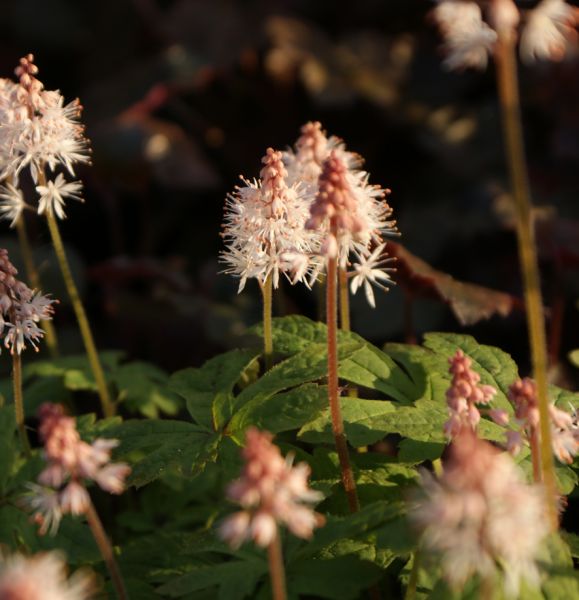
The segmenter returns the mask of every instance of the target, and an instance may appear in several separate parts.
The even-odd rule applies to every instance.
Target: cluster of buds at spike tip
[[[518,597],[521,579],[534,586],[539,584],[538,566],[543,540],[549,532],[544,491],[540,486],[526,484],[523,475],[508,454],[503,453],[487,442],[478,439],[473,431],[464,428],[450,446],[442,475],[437,479],[426,472],[422,472],[422,488],[416,495],[409,516],[416,529],[422,534],[421,543],[427,554],[439,559],[443,575],[452,588],[458,589],[475,575],[492,585],[500,574],[504,577],[505,593],[510,597]]]
[[[79,120],[82,108],[78,100],[65,105],[61,92],[45,90],[43,84],[37,79],[38,69],[34,62],[34,57],[30,54],[21,59],[15,73],[19,79],[18,83],[5,79],[0,81],[0,179],[6,182],[0,190],[0,213],[2,218],[10,220],[12,227],[16,224],[23,210],[31,207],[26,204],[19,188],[19,179],[24,170],[29,171],[39,196],[39,201],[36,209],[39,214],[51,212],[61,219],[65,218],[64,206],[66,197],[82,201],[80,194],[82,186],[79,181],[68,181],[63,173],[57,173],[58,168],[73,176],[75,163],[89,163],[89,147]]]
[[[21,354],[28,342],[37,351],[37,345],[44,335],[44,331],[37,324],[42,320],[51,319],[54,311],[53,305],[56,301],[31,289],[24,283],[16,278],[18,272],[11,262],[6,249],[0,249],[0,333],[4,338],[4,346],[9,349],[12,354]]]
[[[565,55],[570,44],[576,40],[576,26],[579,21],[577,10],[564,0],[542,0],[534,9],[520,12],[513,0],[491,0],[487,2],[471,0],[437,0],[437,5],[433,10],[432,15],[439,28],[444,39],[444,46],[447,56],[444,64],[450,69],[478,68],[482,70],[486,67],[489,55],[493,52],[499,35],[516,36],[520,29],[520,54],[523,61],[530,62],[537,60],[561,60]]]
[[[44,534],[48,531],[55,534],[63,514],[86,514],[89,509],[91,501],[84,480],[92,480],[102,489],[112,494],[121,494],[125,488],[124,482],[130,471],[130,467],[123,463],[110,463],[111,452],[118,444],[118,440],[98,438],[89,445],[81,439],[76,427],[76,418],[65,415],[62,405],[47,403],[39,408],[39,436],[44,445],[44,455],[47,465],[38,478],[38,484],[29,484],[32,493],[28,499],[29,506],[36,511],[34,518],[40,527],[40,533]]]
[[[516,380],[510,387],[508,396],[515,410],[514,420],[506,435],[508,451],[514,455],[518,454],[524,442],[531,443],[535,431],[540,438],[539,426],[540,418],[538,403],[536,382],[529,378]],[[560,462],[571,464],[575,456],[579,454],[579,430],[576,425],[573,415],[550,404],[549,409],[553,453]]]
[[[450,438],[456,437],[463,429],[475,430],[481,418],[481,411],[476,405],[487,406],[496,394],[496,390],[493,386],[480,383],[480,375],[472,369],[472,360],[459,349],[449,361],[449,372],[452,376],[451,384],[446,394],[449,417],[444,426],[444,432]],[[501,424],[508,422],[508,415],[505,411],[498,409],[484,409],[485,413],[489,415],[496,423]]]
[[[308,231],[303,227],[309,215],[309,197],[305,187],[299,184],[287,185],[287,173],[280,152],[268,148],[263,159],[259,181],[249,181],[242,178],[244,185],[228,196],[226,204],[223,235],[227,248],[221,255],[221,259],[227,266],[225,272],[240,278],[239,292],[243,290],[248,278],[256,278],[262,285],[270,275],[275,289],[279,286],[280,273],[284,275],[294,283],[306,280],[313,267],[308,257],[317,252],[320,236],[315,232]],[[305,258],[297,274],[293,262],[295,256]]]
[[[227,490],[227,499],[242,506],[243,510],[235,513],[223,521],[219,529],[220,536],[234,548],[249,540],[262,547],[268,547],[276,538],[278,525],[284,525],[297,537],[308,539],[312,536],[314,528],[321,526],[324,522],[323,516],[314,512],[307,504],[319,502],[323,497],[321,493],[311,490],[308,486],[309,466],[303,462],[293,466],[291,457],[284,459],[278,447],[272,443],[273,435],[250,427],[246,434],[246,445],[242,452],[245,463],[241,478],[231,483]]]
[[[78,571],[71,577],[67,578],[67,567],[63,556],[58,552],[46,552],[27,557],[21,554],[0,557],[0,597],[4,600],[86,600],[94,595],[95,589],[94,580],[91,574],[83,571]]]

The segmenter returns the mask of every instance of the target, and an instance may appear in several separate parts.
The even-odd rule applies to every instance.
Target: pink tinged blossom
[[[480,376],[471,367],[473,361],[459,349],[449,361],[450,366],[449,372],[452,376],[452,381],[446,395],[449,418],[444,427],[445,434],[451,438],[457,435],[465,425],[471,429],[476,429],[481,417],[477,404],[488,405],[496,394],[496,389],[492,386],[480,383]]]
[[[497,424],[501,426],[505,426],[508,425],[510,417],[507,411],[500,409],[491,409],[488,413],[492,420]]]
[[[37,186],[36,189],[39,195],[38,214],[53,213],[60,219],[65,219],[66,215],[64,211],[65,204],[64,199],[69,198],[83,202],[81,195],[82,183],[77,181],[67,182],[61,172],[59,173],[54,181],[50,180],[44,185]]]
[[[286,525],[294,535],[304,538],[310,538],[314,528],[323,525],[323,518],[315,513],[307,504],[321,501],[322,497],[321,493],[311,490],[308,485],[309,467],[303,463],[293,466],[291,459],[284,459],[279,450],[272,442],[272,435],[250,427],[246,433],[246,445],[242,452],[245,463],[240,479],[233,482],[227,488],[228,499],[241,505],[245,510],[237,513],[225,519],[219,528],[219,535],[233,547],[237,547],[243,542],[251,539],[259,546],[268,546],[276,536],[278,525]]]
[[[115,463],[104,466],[96,475],[95,478],[96,483],[104,490],[114,494],[120,494],[124,492],[125,488],[125,480],[131,472],[131,468],[127,464],[121,463]]]
[[[6,557],[0,564],[0,597],[4,600],[86,600],[94,595],[94,582],[91,576],[84,572],[78,570],[72,577],[68,578],[66,564],[62,556],[57,552],[35,554],[29,557],[19,554]]]
[[[451,443],[448,460],[441,477],[437,479],[428,474],[423,474],[422,492],[417,495],[410,514],[411,521],[422,536],[422,547],[439,558],[444,577],[452,587],[459,588],[469,579],[477,574],[483,579],[493,580],[499,571],[503,575],[506,593],[516,596],[522,578],[532,585],[538,584],[537,562],[540,556],[542,542],[548,533],[543,487],[525,484],[522,474],[508,455],[501,453],[489,443],[479,440],[472,431],[466,429]]]
[[[85,487],[81,484],[73,480],[68,484],[60,494],[60,502],[63,513],[69,513],[74,515],[85,514],[90,506],[90,497]]]
[[[33,519],[39,527],[39,534],[44,536],[47,532],[54,536],[58,529],[63,514],[60,502],[60,495],[54,490],[47,487],[40,486],[29,482],[26,487],[30,490],[31,494],[25,498],[25,504],[34,512]]]
[[[521,34],[520,47],[521,59],[528,64],[538,60],[550,60],[557,61],[563,59],[570,44],[576,40],[577,13],[573,7],[563,0],[543,0],[532,10],[527,13],[526,22]]]

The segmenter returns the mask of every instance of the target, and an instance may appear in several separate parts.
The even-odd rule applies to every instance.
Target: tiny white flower
[[[30,208],[25,201],[23,195],[22,191],[10,183],[6,183],[3,187],[0,187],[0,219],[11,221],[10,228],[15,227],[20,218],[22,213],[25,208]]]
[[[355,294],[359,288],[363,286],[367,300],[371,307],[375,309],[375,302],[374,293],[372,289],[372,284],[386,291],[389,289],[380,281],[391,283],[393,282],[388,272],[394,270],[383,266],[391,261],[382,257],[386,244],[382,243],[367,257],[362,254],[358,254],[358,262],[353,265],[355,273],[350,284],[352,294]]]
[[[40,185],[35,188],[40,195],[38,209],[38,214],[43,214],[47,212],[53,212],[61,219],[65,219],[64,207],[65,205],[64,198],[70,198],[83,202],[81,195],[82,183],[77,181],[67,182],[63,175],[59,173],[54,181],[48,180],[46,186]]]

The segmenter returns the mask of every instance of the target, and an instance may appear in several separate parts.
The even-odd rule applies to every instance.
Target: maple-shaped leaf
[[[506,317],[513,309],[523,309],[523,304],[521,300],[509,294],[490,289],[479,285],[458,281],[448,274],[434,268],[424,261],[411,253],[399,243],[389,241],[388,246],[388,253],[397,259],[396,266],[396,281],[413,296],[417,296],[438,299],[449,305],[459,322],[463,325],[473,325],[482,319],[486,319],[496,314]]]

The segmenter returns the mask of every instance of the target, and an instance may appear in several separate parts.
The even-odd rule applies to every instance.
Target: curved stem
[[[31,450],[25,426],[25,419],[22,386],[22,375],[21,356],[16,352],[12,353],[13,363],[13,390],[16,422],[23,449],[27,458],[31,457]]]
[[[338,271],[339,283],[340,313],[340,328],[344,331],[351,331],[350,309],[348,284],[347,279],[347,273],[345,268],[339,267]]]
[[[48,209],[46,216],[52,240],[62,274],[79,326],[89,361],[97,386],[103,412],[106,417],[114,416],[114,406],[111,400],[104,373],[97,351],[91,329],[70,268],[56,219],[52,211]]]
[[[326,306],[328,353],[328,392],[333,431],[341,469],[342,479],[348,500],[349,507],[351,512],[357,512],[360,507],[350,461],[339,400],[338,385],[337,331],[337,260],[332,258],[328,260],[326,278]]]
[[[263,301],[263,325],[264,347],[264,353],[265,367],[266,371],[272,367],[273,361],[273,349],[272,326],[272,277],[270,272],[264,283],[260,285]]]
[[[110,574],[117,596],[121,600],[127,600],[128,597],[122,576],[115,558],[112,546],[107,536],[101,521],[91,501],[89,504],[86,514],[87,520],[92,533]]]
[[[274,539],[267,548],[269,568],[272,586],[272,590],[273,600],[286,600],[286,593],[285,574],[280,535],[277,531]]]
[[[548,503],[549,517],[553,529],[557,528],[558,520],[556,506],[557,490],[555,480],[552,451],[547,380],[547,359],[545,325],[538,264],[531,207],[530,192],[525,158],[516,63],[515,40],[514,34],[509,31],[499,31],[496,55],[498,88],[501,107],[504,135],[516,213],[519,256],[525,292],[525,299],[533,374],[537,387],[540,421],[541,443],[540,447],[542,475],[550,502]]]

